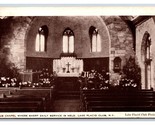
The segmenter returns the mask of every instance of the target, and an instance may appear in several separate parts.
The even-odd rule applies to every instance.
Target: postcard
[[[15,119],[22,118],[54,119],[59,118],[73,119],[90,118],[102,119],[127,118],[155,118],[155,42],[155,7],[119,6],[80,6],[57,6],[29,7],[11,6],[9,7],[0,7],[0,118],[11,118]]]

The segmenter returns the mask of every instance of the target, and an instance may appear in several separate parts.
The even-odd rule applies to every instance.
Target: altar
[[[78,82],[78,78],[81,73],[82,73],[83,69],[83,61],[82,59],[78,59],[74,56],[63,56],[59,59],[54,59],[53,62],[53,70],[56,74],[58,77],[57,76],[56,86],[58,87],[56,87],[58,91],[78,91],[80,90],[80,86]]]
[[[82,59],[78,59],[75,57],[62,57],[59,59],[54,59],[53,62],[53,70],[57,75],[59,77],[78,77],[80,73],[81,74],[83,70],[83,61]]]

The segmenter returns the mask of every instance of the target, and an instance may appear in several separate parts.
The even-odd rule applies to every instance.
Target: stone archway
[[[152,64],[151,53],[151,41],[150,34],[146,31],[144,34],[142,41],[141,48],[141,59],[143,63],[143,69],[144,67],[143,73],[145,85],[144,83],[145,87],[145,89],[149,89],[152,88],[152,76],[151,72],[152,73],[151,69],[152,65],[151,62]]]

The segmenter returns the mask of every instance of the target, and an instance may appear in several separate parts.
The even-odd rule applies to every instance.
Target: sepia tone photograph
[[[53,112],[61,114],[54,114],[58,117],[66,117],[64,113],[77,113],[79,117],[87,116],[88,117],[104,117],[110,112],[118,113],[124,113],[124,117],[155,117],[155,67],[155,54],[155,44],[153,44],[155,39],[155,16],[147,15],[112,15],[104,15],[100,14],[84,15],[45,15],[28,16],[24,15],[5,15],[0,13],[0,97],[0,113],[9,113],[7,117],[16,117],[13,113],[26,113],[25,115],[33,113],[39,114],[46,113],[42,117],[54,116]],[[116,117],[113,113],[107,115]],[[0,114],[4,119],[6,114]],[[72,114],[70,114],[69,117],[76,117]],[[87,113],[85,114],[78,114],[78,113]]]

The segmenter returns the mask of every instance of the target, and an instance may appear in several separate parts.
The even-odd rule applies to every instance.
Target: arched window
[[[150,63],[151,55],[151,39],[149,35],[148,37],[145,44],[145,61],[149,61]]]
[[[122,61],[120,57],[116,57],[114,60],[114,72],[116,73],[120,72],[121,68],[121,61]]]
[[[48,29],[47,26],[43,25],[45,26],[40,27],[38,30],[38,32],[36,38],[35,50],[38,52],[42,52],[46,51],[46,45],[48,33]]]
[[[94,52],[101,52],[101,41],[98,29],[94,28],[96,27],[91,26],[89,30],[89,33],[91,41],[91,51]]]
[[[73,53],[74,51],[74,34],[72,30],[68,28],[64,30],[66,31],[63,32],[63,53]]]
[[[151,54],[151,45],[152,47],[151,42],[150,34],[147,32],[145,32],[143,39],[142,46],[141,50],[142,48],[142,61],[144,62],[145,76],[144,75],[145,79],[145,88],[149,88],[151,86],[152,82],[152,75],[151,66],[152,68],[151,61],[152,63]]]

